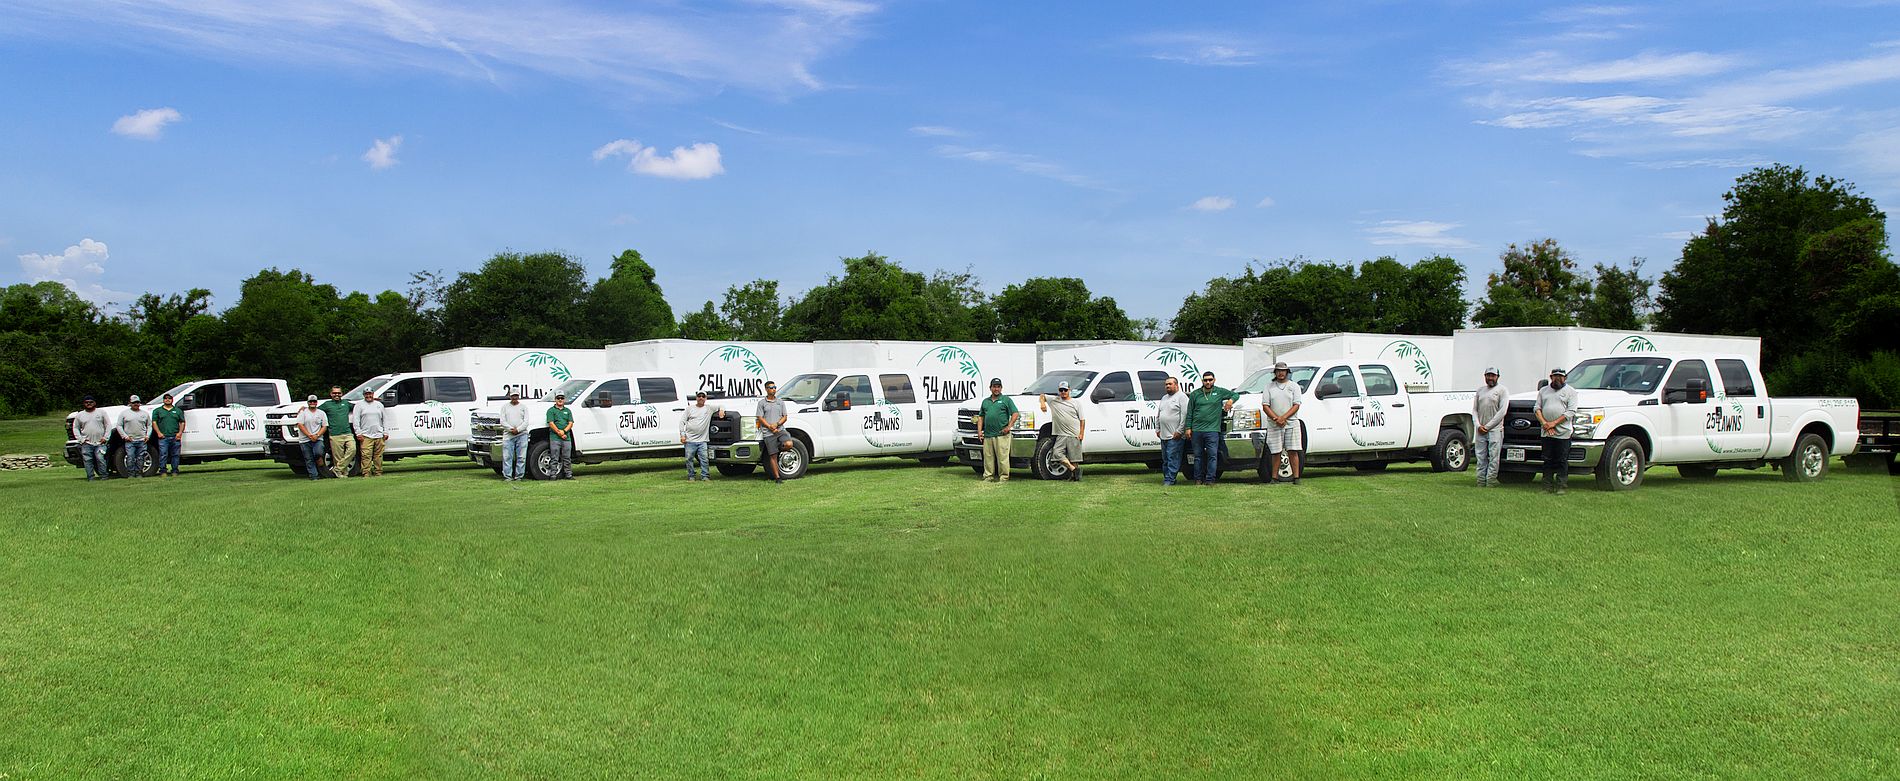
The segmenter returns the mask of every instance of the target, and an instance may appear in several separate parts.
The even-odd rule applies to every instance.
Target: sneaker
[[[778,484],[782,485],[784,481],[782,478],[775,478],[774,480],[775,484]]]
[[[1291,479],[1291,484],[1295,485],[1299,485],[1301,483],[1301,479],[1299,477],[1295,477]]]
[[[1565,488],[1559,485],[1553,492],[1554,495],[1559,496],[1563,496],[1567,493]]]

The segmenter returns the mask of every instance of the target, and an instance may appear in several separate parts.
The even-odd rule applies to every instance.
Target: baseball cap
[[[509,398],[519,398],[521,394],[517,391],[511,391],[507,394]]]
[[[1499,375],[1500,373],[1498,369],[1494,366],[1485,368],[1483,373],[1489,375]]]
[[[696,398],[708,396],[707,392],[703,390],[699,390],[694,393]]]
[[[319,396],[312,394],[307,397],[307,401],[319,401]]]
[[[141,396],[134,394],[129,397],[128,403],[141,403]]]
[[[556,393],[553,398],[564,400],[566,397],[564,393]]]
[[[1550,372],[1551,375],[1562,376],[1567,376],[1567,370],[1560,367],[1558,368],[1553,368]]]
[[[1276,371],[1285,370],[1289,370],[1289,365],[1285,362],[1281,361],[1275,363],[1272,368]]]
[[[1067,381],[1063,381],[1058,383],[1057,390],[1062,391],[1070,390],[1070,385]]]
[[[992,378],[989,383],[989,387],[998,387],[1003,384],[1000,378]]]
[[[82,401],[95,401],[95,397],[91,395],[87,395],[83,397]]]

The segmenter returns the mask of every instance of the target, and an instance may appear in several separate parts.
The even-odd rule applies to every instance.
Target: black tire
[[[108,463],[116,473],[123,477],[129,477],[133,475],[134,466],[129,464],[127,460],[129,449],[122,445],[109,452]],[[144,477],[153,477],[157,475],[158,469],[156,447],[156,443],[148,442],[143,461],[136,467],[140,475]]]
[[[1640,487],[1646,467],[1646,457],[1640,443],[1632,437],[1620,435],[1612,437],[1606,444],[1596,471],[1596,479],[1600,489],[1612,491],[1628,491]]]
[[[1470,453],[1469,441],[1462,430],[1453,428],[1442,429],[1436,444],[1429,452],[1432,472],[1463,472],[1469,467]]]
[[[1783,478],[1792,482],[1815,482],[1825,477],[1829,466],[1829,452],[1825,440],[1817,434],[1810,433],[1800,436],[1792,453],[1782,461],[1781,468]]]
[[[1372,462],[1358,463],[1354,464],[1354,468],[1358,471],[1363,472],[1381,472],[1386,470],[1390,462],[1382,462]],[[1434,471],[1440,471],[1435,468]]]
[[[1270,482],[1276,478],[1283,481],[1293,479],[1291,460],[1284,453],[1276,454],[1269,452],[1263,452],[1259,456],[1256,466],[1256,472],[1261,482]]]
[[[809,450],[801,439],[793,438],[792,443],[792,450],[778,452],[778,478],[784,480],[797,479],[805,475],[810,463],[810,457]]]
[[[1680,465],[1676,468],[1680,476],[1686,479],[1708,479],[1714,477],[1718,470],[1714,467],[1695,465]]]
[[[524,472],[528,479],[535,480],[551,480],[558,476],[553,473],[553,460],[551,456],[551,446],[545,439],[530,441],[524,464]]]
[[[743,477],[751,474],[757,469],[757,465],[753,464],[741,464],[719,463],[714,465],[715,469],[723,476],[728,477]]]
[[[976,475],[983,476],[985,472],[985,464],[981,461],[969,461],[968,464]]]
[[[1537,475],[1529,472],[1515,472],[1501,471],[1497,474],[1497,478],[1500,483],[1523,484],[1528,484],[1534,481]]]
[[[500,464],[495,464],[490,466],[491,470],[494,471],[497,476],[503,475],[503,466]]]
[[[1031,463],[1032,474],[1038,479],[1047,480],[1067,479],[1069,471],[1053,454],[1055,443],[1054,437],[1046,436],[1039,438]]]

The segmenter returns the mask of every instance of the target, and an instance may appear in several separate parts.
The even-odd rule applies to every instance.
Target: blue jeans
[[[1217,431],[1195,431],[1192,436],[1193,453],[1196,461],[1198,482],[1213,484],[1218,476],[1218,467],[1222,441],[1221,432]]]
[[[171,474],[177,474],[180,459],[181,441],[175,438],[160,438],[158,445],[158,472],[163,475],[168,464]]]
[[[319,440],[300,442],[302,452],[310,478],[314,480],[320,478],[319,469],[323,460],[324,450],[324,442]]]
[[[695,476],[695,464],[697,464],[697,477],[709,477],[708,470],[708,442],[686,442],[684,448],[687,474],[690,478]]]
[[[1477,478],[1479,483],[1483,484],[1497,480],[1503,440],[1503,430],[1499,428],[1481,434],[1477,434],[1473,441],[1475,454]]]
[[[149,442],[142,440],[135,441],[129,440],[124,443],[126,472],[128,477],[137,478],[143,476],[142,463],[146,456]]]
[[[520,434],[509,436],[505,435],[503,441],[502,474],[505,479],[517,480],[524,476],[526,454],[530,441],[530,433],[524,432]]]
[[[1184,439],[1166,439],[1161,442],[1163,456],[1162,463],[1163,481],[1164,485],[1175,485],[1177,476],[1180,472],[1188,440]]]
[[[82,464],[86,471],[87,479],[108,479],[110,475],[107,462],[108,444],[91,444],[81,443]]]

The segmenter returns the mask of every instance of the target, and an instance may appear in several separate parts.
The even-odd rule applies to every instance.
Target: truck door
[[[1705,420],[1705,429],[1714,446],[1719,449],[1724,458],[1757,458],[1766,454],[1770,439],[1767,401],[1755,384],[1752,373],[1744,361],[1737,359],[1715,359],[1722,390],[1710,401],[1713,406]]]
[[[175,404],[185,410],[186,432],[181,453],[193,456],[235,453],[241,449],[242,432],[234,428],[234,411],[226,406],[234,401],[234,389],[228,383],[203,383],[175,398]]]
[[[1137,372],[1141,401],[1138,407],[1138,414],[1130,418],[1125,415],[1122,424],[1122,438],[1131,447],[1137,449],[1158,449],[1160,444],[1155,432],[1158,400],[1165,396],[1165,381],[1170,375],[1167,371],[1144,370]]]
[[[423,378],[412,377],[393,383],[376,395],[385,405],[388,437],[385,449],[390,452],[405,452],[430,449],[432,437],[425,426],[417,425],[428,422],[427,389]]]
[[[614,379],[597,383],[583,395],[575,411],[574,428],[576,450],[582,452],[605,452],[625,449],[634,443],[635,426],[642,422],[634,413],[636,405],[631,403],[631,383],[625,379]],[[628,415],[623,422],[623,414]]]
[[[870,375],[858,374],[841,377],[826,395],[819,399],[822,435],[826,445],[826,457],[874,454],[879,449],[879,445],[884,427],[892,424],[881,416],[873,421],[870,416],[877,413],[875,386]],[[873,427],[880,429],[874,433]]]
[[[1132,377],[1125,371],[1115,371],[1103,376],[1089,393],[1089,403],[1083,405],[1084,424],[1088,435],[1083,440],[1084,454],[1094,453],[1125,452],[1133,448],[1130,428],[1139,426],[1143,405]],[[1152,432],[1147,432],[1147,436],[1152,437]]]
[[[471,431],[471,415],[481,404],[473,377],[463,376],[445,376],[428,379],[428,402],[424,405],[428,410],[428,419],[424,427],[432,445],[465,445]]]
[[[640,447],[678,447],[680,421],[685,405],[679,394],[675,381],[669,377],[640,377],[635,380],[635,403],[641,405],[640,414],[654,416],[655,426],[639,439],[646,443]]]
[[[1408,395],[1402,389],[1388,366],[1380,364],[1367,364],[1358,366],[1366,409],[1360,411],[1364,425],[1358,428],[1364,441],[1363,447],[1374,449],[1405,448],[1409,446],[1413,423]]]
[[[954,431],[932,431],[932,424],[926,404],[918,398],[910,374],[891,373],[878,376],[882,418],[875,416],[867,419],[868,432],[878,435],[873,438],[884,442],[886,450],[905,453],[929,451],[933,448],[947,450]]]
[[[1358,449],[1353,439],[1358,433],[1352,426],[1352,414],[1365,411],[1365,399],[1360,395],[1356,377],[1349,366],[1339,365],[1323,370],[1312,383],[1299,412],[1292,420],[1304,422],[1306,433],[1305,445],[1308,453],[1331,453],[1348,452]]]
[[[1709,417],[1722,407],[1714,402],[1715,395],[1706,363],[1697,359],[1678,361],[1665,382],[1662,397],[1664,430],[1657,434],[1652,462],[1677,463],[1718,460],[1722,457],[1718,450],[1720,443],[1712,439]],[[1703,388],[1708,389],[1709,401],[1698,403],[1689,390],[1690,380],[1701,380]]]

